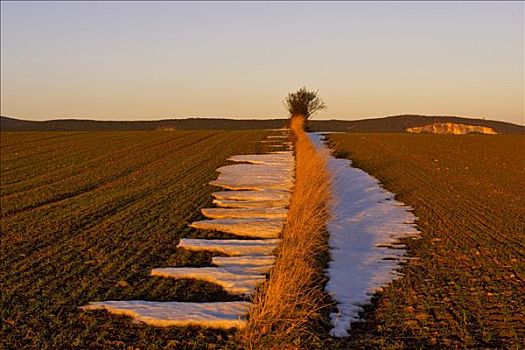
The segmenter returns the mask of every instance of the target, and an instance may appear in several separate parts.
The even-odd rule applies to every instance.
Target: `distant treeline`
[[[253,129],[268,129],[281,128],[287,124],[288,119],[252,119],[240,120],[216,118],[199,118],[171,119],[152,121],[104,121],[67,119],[40,121],[29,121],[1,116],[0,121],[0,131],[106,131],[143,130],[198,129],[242,130]],[[310,128],[315,131],[366,132],[376,132],[395,133],[406,132],[406,128],[426,125],[439,122],[446,122],[485,126],[493,128],[497,133],[512,134],[525,134],[525,126],[504,122],[488,120],[445,116],[400,115],[381,118],[367,119],[351,121],[341,120],[309,120]]]

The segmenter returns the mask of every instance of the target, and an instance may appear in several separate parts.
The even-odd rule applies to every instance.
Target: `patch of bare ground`
[[[403,268],[404,277],[394,282],[374,299],[373,306],[367,307],[363,315],[364,321],[352,327],[351,337],[341,341],[325,339],[325,348],[446,349],[520,349],[525,347],[525,208],[525,137],[518,135],[468,136],[383,134],[333,134],[329,138],[338,155],[352,160],[353,164],[379,179],[386,189],[397,194],[398,199],[413,207],[422,239],[405,241],[410,259]]]

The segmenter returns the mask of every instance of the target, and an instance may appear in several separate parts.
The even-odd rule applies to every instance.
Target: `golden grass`
[[[329,174],[326,168],[327,155],[318,153],[303,130],[304,119],[300,117],[293,117],[290,125],[295,137],[296,161],[296,179],[286,224],[278,250],[276,262],[267,282],[255,295],[247,326],[240,334],[244,347],[250,349],[306,349],[315,336],[309,329],[313,321],[320,319],[320,311],[324,307],[322,285],[322,266],[320,266],[320,258],[327,250],[325,225],[328,217],[329,184]]]

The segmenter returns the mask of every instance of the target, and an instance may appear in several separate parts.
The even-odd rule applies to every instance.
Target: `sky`
[[[401,114],[454,115],[492,119],[525,124],[524,2],[62,2],[16,2],[1,1],[1,115],[31,120],[69,118],[110,120],[150,120],[188,117],[273,118],[286,117],[283,101],[287,93],[303,86],[318,91],[328,106],[316,119],[344,119],[351,120]]]

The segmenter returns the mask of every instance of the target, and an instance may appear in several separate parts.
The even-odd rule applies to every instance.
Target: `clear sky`
[[[524,124],[524,2],[128,2],[11,2],[1,1],[1,114],[25,119],[86,118],[105,120],[157,119],[196,116],[209,116],[239,118],[269,118],[286,116],[282,101],[287,92],[303,86],[319,90],[329,108],[316,118],[358,119],[398,114],[459,115],[509,121]]]

